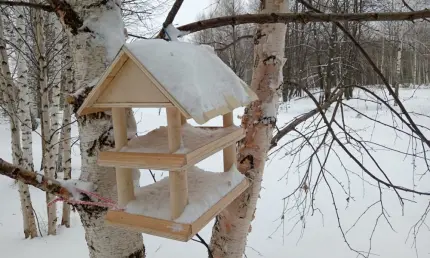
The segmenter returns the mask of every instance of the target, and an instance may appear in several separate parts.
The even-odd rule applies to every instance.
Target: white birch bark
[[[52,156],[53,161],[55,164],[54,177],[57,178],[57,168],[61,166],[58,163],[57,165],[60,147],[60,136],[61,132],[60,127],[61,118],[60,111],[61,110],[60,105],[61,83],[62,67],[61,53],[63,45],[61,41],[59,40],[62,33],[62,28],[60,23],[55,14],[49,14],[47,19],[49,19],[50,31],[49,36],[52,37],[51,41],[54,42],[54,47],[48,59],[49,61],[48,65],[51,71],[52,78],[48,78],[49,84],[49,88],[51,95],[51,99],[49,103],[49,112],[51,119],[50,133],[51,141],[50,152]]]
[[[258,26],[255,37],[254,68],[251,88],[257,93],[259,100],[252,103],[248,106],[242,119],[242,126],[246,131],[246,138],[239,143],[237,163],[239,171],[251,179],[252,184],[244,193],[223,211],[222,215],[218,216],[212,232],[211,247],[214,258],[238,258],[243,257],[248,233],[251,231],[251,221],[253,220],[257,202],[261,188],[262,176],[273,129],[276,122],[279,94],[277,90],[283,83],[283,71],[286,28],[286,24],[265,24]],[[266,0],[261,2],[261,13],[279,12],[283,13],[288,12],[288,0]]]
[[[385,49],[385,39],[386,38],[382,37],[382,45],[381,54],[382,52],[381,59],[380,69],[383,73],[384,71],[384,65]]]
[[[59,17],[64,17],[64,12],[71,17],[75,15],[80,19],[62,21],[70,37],[71,46],[75,70],[75,78],[78,92],[74,95],[84,92],[88,92],[88,87],[93,85],[95,80],[102,75],[121,45],[125,40],[123,33],[124,29],[119,6],[120,1],[77,0],[68,2],[72,8],[61,13]],[[111,117],[105,113],[98,113],[78,118],[81,155],[81,171],[80,180],[94,182],[97,186],[96,192],[102,196],[113,200],[117,200],[115,168],[97,166],[98,151],[112,148],[114,143]],[[145,257],[145,248],[143,244],[142,234],[119,228],[105,225],[104,218],[108,209],[94,206],[77,206],[85,230],[86,238],[91,258],[118,258],[122,257],[137,258]],[[108,26],[103,31],[103,19],[111,19]],[[89,21],[83,29],[79,21]],[[121,39],[118,45],[112,46],[113,41]],[[112,30],[119,33],[112,35]],[[101,26],[90,26],[96,23]],[[78,105],[82,103],[74,103]]]
[[[403,44],[403,32],[401,32],[399,36],[399,42],[397,51],[396,66],[394,83],[395,93],[396,96],[399,97],[399,89],[400,85],[401,69],[402,58]],[[394,105],[396,106],[397,104],[395,101]]]
[[[413,81],[414,87],[419,83],[418,68],[418,63],[417,59],[418,53],[418,45],[416,40],[414,43],[414,54],[413,71],[412,75],[413,77]]]
[[[19,102],[18,100],[19,110],[18,114],[21,124],[22,141],[23,163],[25,169],[32,171],[34,171],[32,145],[32,129],[30,107],[30,101],[31,91],[29,90],[28,79],[28,72],[27,63],[24,56],[29,56],[29,50],[24,41],[27,41],[27,37],[24,14],[24,8],[17,8],[18,15],[16,25],[17,34],[14,38],[16,39],[16,46],[21,50],[16,52],[17,60],[17,76],[16,85],[19,90]]]
[[[42,136],[43,140],[42,146],[43,150],[43,165],[44,175],[53,178],[55,177],[55,155],[53,151],[51,135],[51,120],[49,94],[49,90],[46,58],[45,53],[45,36],[43,28],[44,21],[40,10],[35,10],[36,30],[36,40],[38,48],[39,77],[41,101]],[[49,206],[47,204],[48,230],[48,235],[56,235],[56,224],[57,220],[56,211],[56,203]],[[46,193],[46,204],[50,203],[55,198],[53,195]]]
[[[3,76],[1,91],[3,94],[3,98],[6,104],[6,109],[9,116],[10,124],[11,136],[12,154],[13,164],[21,166],[28,166],[28,160],[23,163],[23,152],[21,147],[20,124],[18,117],[17,99],[16,92],[16,87],[10,73],[8,58],[6,51],[4,32],[4,26],[2,18],[0,16],[0,50],[1,72],[2,78]],[[25,238],[32,238],[37,237],[37,231],[30,194],[28,186],[21,182],[18,182],[19,194],[21,205],[23,220],[23,229]]]
[[[63,117],[61,137],[62,151],[61,166],[63,170],[63,179],[67,180],[71,179],[71,140],[70,142],[71,134],[71,107],[65,100],[64,102]],[[64,71],[65,71],[64,85],[65,93],[72,93],[74,90],[74,83],[72,67],[72,62],[70,54],[70,49],[68,46],[68,42],[65,45],[65,50],[63,62],[65,63]],[[70,227],[70,207],[67,203],[63,203],[63,207],[62,214],[61,224],[68,228]]]

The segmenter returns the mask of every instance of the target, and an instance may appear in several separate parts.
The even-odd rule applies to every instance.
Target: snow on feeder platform
[[[169,193],[169,178],[165,178],[153,184],[142,187],[136,191],[136,199],[128,203],[126,207],[126,212],[116,211],[109,212],[106,218],[108,224],[116,225],[149,234],[181,241],[188,241],[205,226],[220,212],[229,204],[239,196],[249,185],[244,176],[234,169],[228,172],[218,173],[204,171],[196,167],[193,167],[188,170],[188,183],[189,203],[185,208],[181,216],[174,220],[170,220]]]
[[[118,198],[118,204],[125,211],[109,211],[106,217],[107,223],[158,236],[187,242],[249,186],[249,181],[236,169],[235,144],[245,136],[243,129],[234,125],[232,112],[236,108],[244,106],[258,99],[255,93],[220,59],[210,47],[175,41],[171,42],[156,39],[138,41],[123,45],[115,59],[89,94],[77,113],[81,115],[111,110],[116,148],[99,153],[98,164],[102,166],[116,167]],[[141,136],[127,140],[126,108],[152,107],[166,108],[167,120],[167,127],[161,127]],[[169,177],[153,184],[134,190],[132,168],[143,168],[169,171]],[[198,169],[193,165],[223,149],[224,173],[209,172]],[[200,125],[219,115],[223,115],[223,125],[218,127],[193,127],[187,123],[187,119],[193,119]]]

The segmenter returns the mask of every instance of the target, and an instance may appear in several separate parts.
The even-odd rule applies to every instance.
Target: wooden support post
[[[224,171],[228,171],[232,166],[232,165],[236,163],[236,143],[231,143],[233,144],[223,149],[223,157],[224,167]],[[229,127],[233,125],[234,125],[233,120],[233,113],[231,112],[224,115],[223,116],[223,127]]]
[[[187,123],[187,118],[186,120],[185,116],[181,115],[181,125],[183,125]]]
[[[132,169],[128,168],[122,168],[116,167],[116,175],[118,198],[118,203],[119,207],[123,207],[130,201],[135,199],[134,191],[133,176]],[[125,108],[112,108],[112,116],[114,131],[115,149],[118,150],[127,144],[127,121]]]
[[[181,171],[169,171],[170,195],[170,202],[171,216],[172,220],[178,218],[183,212],[188,202],[188,193],[187,170]],[[182,121],[180,111],[176,108],[167,108],[168,138],[169,147],[169,151],[172,153],[176,151],[180,148],[181,142],[181,127]]]

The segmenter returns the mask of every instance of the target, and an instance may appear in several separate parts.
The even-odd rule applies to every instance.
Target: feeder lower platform
[[[191,167],[188,172],[189,194],[189,202],[181,216],[174,220],[170,220],[169,195],[169,178],[167,177],[153,184],[136,189],[136,199],[127,204],[125,211],[109,211],[105,219],[107,224],[120,227],[139,232],[180,241],[187,242],[203,228],[217,215],[245,191],[249,187],[249,183],[248,179],[238,172],[235,168],[227,172],[210,172],[202,170],[196,167]]]

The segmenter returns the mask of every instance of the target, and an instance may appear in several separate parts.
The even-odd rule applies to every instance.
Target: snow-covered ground
[[[291,257],[300,258],[326,257],[335,258],[352,258],[357,256],[345,243],[342,237],[330,192],[323,180],[317,191],[315,204],[318,209],[313,216],[306,216],[300,221],[304,205],[290,200],[288,208],[294,207],[284,217],[284,225],[280,219],[284,206],[283,198],[291,193],[298,185],[307,168],[303,165],[298,173],[296,165],[308,158],[311,148],[307,147],[295,158],[286,154],[292,145],[278,153],[272,155],[265,172],[262,190],[246,251],[247,257],[252,258],[262,257],[277,258]],[[20,207],[17,188],[10,179],[0,176],[0,256],[22,258],[30,256],[49,258],[57,258],[60,253],[62,258],[89,257],[84,237],[84,232],[77,213],[72,214],[71,229],[59,228],[57,236],[45,236],[32,240],[23,240]],[[419,220],[426,209],[430,198],[410,195],[404,195],[416,203],[405,201],[404,215],[395,193],[383,189],[383,203],[395,232],[391,228],[383,217],[379,218],[379,223],[373,236],[371,252],[379,257],[396,258],[414,257],[417,253],[421,257],[430,257],[430,247],[428,240],[430,236],[429,228],[424,224],[417,239],[417,250],[411,246],[413,238],[406,241],[410,228]],[[379,200],[379,189],[364,182],[358,177],[364,174],[340,148],[336,147],[336,154],[332,153],[325,167],[329,172],[325,173],[335,197],[336,205],[344,232],[348,230],[369,205]],[[415,184],[416,189],[429,192],[430,180],[428,176],[413,176],[413,164],[417,175],[426,171],[424,162],[403,154],[385,150],[378,145],[374,145],[374,156],[395,184],[411,187]],[[345,124],[358,131],[363,140],[371,140],[398,150],[407,152],[415,148],[420,151],[421,146],[419,142],[413,142],[404,134],[396,133],[391,129],[377,125],[350,109],[345,109]],[[207,249],[202,245],[192,241],[185,243],[144,235],[144,239],[148,257],[207,257]],[[361,218],[359,223],[345,235],[354,249],[366,251],[369,247],[369,240],[376,220],[381,210],[380,204],[376,204]],[[401,96],[408,110],[424,114],[430,114],[430,89],[401,89]],[[139,134],[143,134],[161,125],[166,125],[164,114],[157,109],[145,110],[136,110]],[[367,115],[387,124],[393,124],[393,119],[386,107],[382,107],[369,101],[351,100],[347,103]],[[313,108],[313,103],[307,98],[299,98],[288,103],[288,108],[282,107],[278,123],[279,128],[295,117]],[[45,196],[43,192],[32,188],[31,193],[38,219],[43,231],[46,220]],[[0,121],[0,157],[11,161],[9,127],[6,122]],[[217,154],[197,164],[203,169],[222,170],[222,153]],[[79,178],[79,147],[75,145],[72,154],[73,178]],[[36,168],[40,168],[40,138],[37,133],[33,133]],[[152,180],[147,170],[141,170],[141,185],[149,184]],[[423,116],[412,115],[422,125],[430,127],[430,119]],[[209,242],[212,222],[199,233]],[[376,167],[368,159],[363,162],[373,173],[382,178]],[[277,145],[297,137],[298,133],[291,133]],[[351,191],[349,206],[346,200],[347,196],[337,182],[342,183],[346,192]],[[320,167],[314,167],[312,182],[316,180]],[[168,174],[157,171],[157,179],[162,178]],[[296,196],[302,199],[305,193],[302,189]],[[216,117],[210,124],[221,123],[220,119]],[[320,152],[320,158],[323,162],[326,150]],[[340,161],[351,171],[346,174]],[[72,135],[77,136],[77,128],[73,127]],[[426,129],[421,128],[429,139],[430,134]],[[292,163],[292,167],[286,177],[285,174]],[[243,110],[237,110],[236,115],[242,114]],[[403,124],[396,125],[406,131]],[[355,150],[356,158],[362,160]],[[360,93],[360,97],[365,98],[365,94]],[[333,108],[328,113],[329,120]],[[235,123],[239,124],[240,120],[236,118]],[[57,214],[61,217],[61,208]],[[306,227],[302,231],[303,221]],[[304,131],[301,126],[296,129]],[[316,160],[313,165],[318,165]]]

